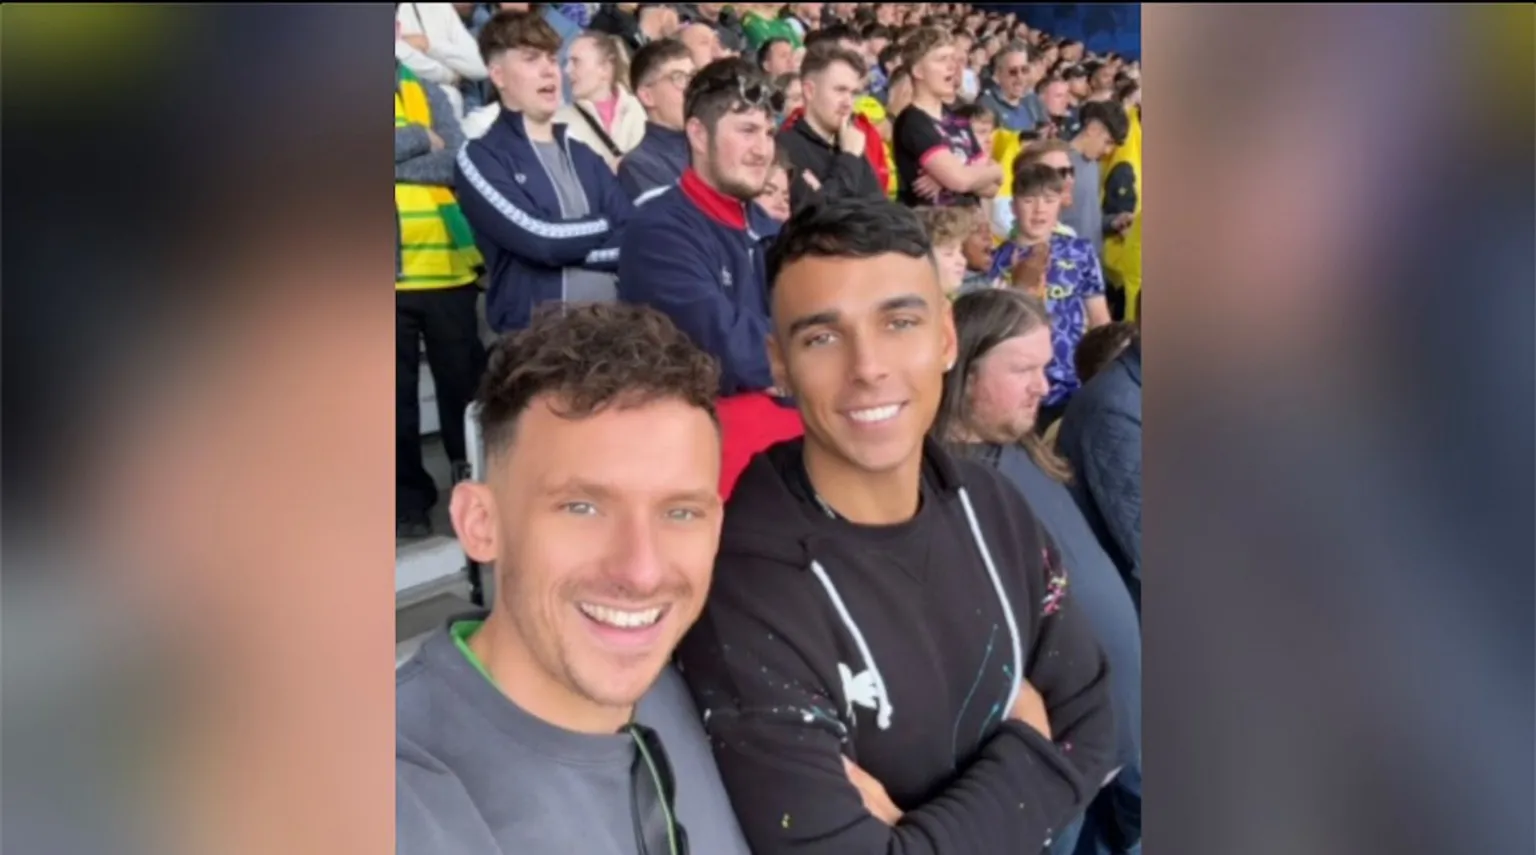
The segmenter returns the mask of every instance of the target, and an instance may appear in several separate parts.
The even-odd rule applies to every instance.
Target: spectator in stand
[[[682,175],[688,164],[688,146],[684,131],[684,93],[695,71],[689,49],[674,38],[649,43],[635,54],[630,69],[631,87],[646,110],[647,121],[645,133],[639,144],[623,157],[618,170],[618,180],[629,198],[637,201],[648,192],[675,184]]]
[[[963,245],[973,228],[975,219],[973,211],[962,207],[922,207],[915,210],[931,245],[939,276],[940,285],[944,294],[952,300],[959,296],[967,268]]]
[[[791,213],[790,186],[795,168],[789,160],[785,151],[780,148],[776,150],[774,162],[763,190],[756,199],[756,203],[776,222],[781,224],[787,220]]]
[[[1008,45],[997,54],[993,61],[994,84],[981,97],[981,102],[996,114],[1000,125],[1007,130],[1015,132],[1034,130],[1037,123],[1027,97],[1033,82],[1027,46],[1020,41]]]
[[[1101,266],[1091,242],[1081,237],[1067,237],[1056,232],[1064,183],[1057,171],[1039,163],[1020,166],[1014,177],[1014,203],[1017,225],[1015,238],[998,249],[990,274],[995,278],[1009,279],[1011,270],[1027,260],[1039,261],[1038,253],[1049,253],[1044,282],[1046,302],[1051,316],[1054,356],[1046,371],[1052,385],[1043,402],[1036,425],[1042,433],[1057,420],[1080,385],[1074,366],[1074,351],[1087,330],[1110,322]]]
[[[1061,59],[1074,64],[1082,62],[1085,47],[1082,42],[1074,39],[1069,39],[1062,42],[1059,57]]]
[[[771,38],[760,47],[757,53],[758,63],[763,72],[770,78],[775,78],[793,71],[793,58],[794,48],[788,39],[780,38]]]
[[[741,28],[741,21],[737,11],[728,4],[716,3],[700,3],[685,6],[684,20],[705,23],[715,28],[722,50],[732,56],[741,54],[746,48],[746,37]]]
[[[1124,321],[1117,321],[1089,330],[1079,344],[1074,356],[1074,366],[1082,383],[1086,385],[1119,357],[1140,332],[1136,324]]]
[[[620,296],[627,301],[648,305],[666,314],[721,365],[721,418],[725,449],[721,488],[726,494],[750,456],[773,442],[800,433],[799,419],[792,408],[779,405],[767,359],[768,309],[764,271],[765,242],[779,227],[754,201],[763,191],[775,153],[770,86],[752,61],[727,58],[702,69],[690,83],[684,103],[691,165],[676,185],[641,204],[625,238],[620,267]]]
[[[662,853],[683,851],[745,855],[748,851],[713,760],[696,707],[670,660],[675,644],[702,611],[723,515],[715,488],[720,453],[712,402],[715,367],[663,318],[638,306],[603,305],[542,314],[532,327],[499,343],[479,397],[488,467],[483,482],[458,484],[452,502],[453,524],[466,555],[496,570],[495,601],[489,610],[447,619],[396,673],[396,851],[400,855],[509,852]],[[579,822],[563,811],[537,806],[579,806]]]
[[[960,102],[967,103],[974,101],[980,94],[980,78],[970,64],[970,56],[974,42],[973,36],[963,30],[956,30],[953,34],[955,47],[956,61],[960,68],[961,82],[957,92]]]
[[[802,45],[801,36],[788,21],[778,18],[771,10],[774,4],[751,4],[754,6],[743,17],[743,29],[748,41],[748,49],[755,52],[761,49],[762,45],[773,38],[783,38],[789,41],[794,48]]]
[[[1113,66],[1106,62],[1091,60],[1083,66],[1087,74],[1089,93],[1085,100],[1110,100],[1114,95],[1115,70]]]
[[[566,125],[568,136],[585,144],[602,157],[615,172],[623,156],[638,145],[645,133],[646,120],[644,107],[628,88],[629,70],[620,39],[605,33],[589,30],[572,45],[565,70],[574,101],[557,112],[554,122]]]
[[[773,368],[803,410],[805,438],[772,446],[749,465],[728,505],[716,569],[703,616],[677,650],[683,673],[703,712],[721,774],[748,843],[758,855],[919,855],[1036,852],[1081,809],[1112,767],[1115,748],[1111,690],[1103,656],[1068,589],[1062,559],[1022,496],[992,469],[958,458],[927,437],[955,354],[954,330],[923,230],[913,213],[885,200],[833,199],[795,213],[773,248]]]
[[[815,44],[809,51],[803,65],[803,84],[806,105],[804,111],[790,114],[778,136],[778,145],[787,155],[799,178],[791,187],[791,206],[794,211],[821,195],[884,197],[884,189],[871,162],[872,129],[867,121],[853,113],[854,99],[864,74],[861,56],[831,43]],[[874,132],[873,143],[878,145],[878,132]]]
[[[774,111],[775,127],[782,127],[789,114],[803,112],[805,104],[803,83],[799,72],[791,71],[772,79],[770,83],[773,94],[771,102]]]
[[[439,87],[421,81],[397,59],[395,87],[395,196],[397,212],[396,309],[397,362],[396,367],[396,538],[420,538],[431,534],[428,513],[438,499],[438,487],[423,466],[419,404],[419,372],[423,340],[435,387],[440,429],[455,482],[467,472],[463,415],[483,366],[484,354],[478,332],[476,279],[482,259],[452,190],[454,153],[464,141],[448,99]]]
[[[912,207],[928,202],[942,206],[974,201],[978,197],[996,194],[1002,179],[1001,169],[979,149],[967,126],[947,120],[942,105],[953,98],[958,81],[953,45],[945,32],[930,28],[917,32],[903,47],[903,68],[910,70],[913,83],[913,102],[897,116],[894,128],[894,146],[901,184],[900,201]]]
[[[1140,562],[1141,492],[1141,343],[1138,335],[1115,360],[1074,396],[1058,433],[1058,446],[1073,466],[1073,495],[1125,580],[1139,613],[1141,588]]]
[[[1038,407],[1049,386],[1043,371],[1052,354],[1049,323],[1044,306],[1020,292],[1003,289],[968,295],[956,301],[953,310],[958,342],[955,368],[946,373],[943,403],[932,436],[971,458],[991,465],[1020,491],[1059,550],[1070,573],[1071,591],[1107,658],[1116,733],[1115,766],[1121,769],[1093,802],[1086,824],[1080,819],[1053,838],[1049,852],[1070,855],[1082,844],[1093,844],[1092,852],[1135,852],[1140,837],[1141,681],[1140,625],[1134,603],[1117,569],[1067,488],[1073,471],[1033,430]]]
[[[962,252],[966,265],[966,274],[962,280],[961,293],[995,287],[999,284],[991,275],[992,258],[995,243],[990,218],[986,216],[982,208],[978,206],[972,210],[973,221],[970,231],[962,244]]]
[[[1126,78],[1119,94],[1128,121],[1126,138],[1103,163],[1105,168],[1103,213],[1106,225],[1102,259],[1111,289],[1112,309],[1116,316],[1132,320],[1139,318],[1138,306],[1141,289],[1141,168],[1141,144],[1142,134],[1139,105],[1139,83]]]
[[[985,105],[977,103],[959,105],[951,112],[955,121],[962,122],[967,126],[984,156],[992,157],[996,144],[997,118],[994,112]]]
[[[819,28],[822,11],[822,3],[794,3],[786,6],[781,14],[781,19],[785,20],[799,35],[802,43],[807,34]]]
[[[1040,137],[1052,137],[1069,138],[1061,131],[1070,125],[1072,108],[1071,97],[1066,81],[1059,78],[1047,75],[1036,84],[1033,102],[1026,99],[1030,113],[1035,123],[1035,130]]]
[[[648,4],[622,3],[618,4],[605,4],[593,18],[591,28],[620,37],[625,43],[632,57],[642,47],[653,42],[676,36],[680,26],[679,16],[673,8],[664,4]]]
[[[1114,102],[1094,102],[1084,105],[1081,113],[1082,129],[1070,142],[1069,158],[1075,171],[1075,181],[1071,205],[1063,215],[1063,221],[1072,227],[1077,235],[1091,241],[1097,254],[1102,255],[1105,233],[1105,226],[1101,202],[1100,161],[1112,155],[1115,147],[1124,143],[1128,132],[1128,121],[1124,109]]]
[[[702,23],[694,23],[683,26],[679,31],[678,38],[688,49],[696,67],[700,68],[721,57],[723,53],[717,33],[713,27]]]
[[[464,117],[466,104],[462,88],[487,79],[487,71],[474,39],[451,4],[441,3],[398,3],[396,7],[396,29],[395,56],[420,80],[442,86],[447,96],[456,121]]]
[[[1089,72],[1083,65],[1070,65],[1060,70],[1059,75],[1067,82],[1069,91],[1074,103],[1079,105],[1085,102],[1091,93],[1091,86],[1089,80]]]
[[[487,317],[493,330],[500,332],[526,327],[534,306],[546,302],[613,301],[619,244],[632,205],[603,159],[581,142],[568,138],[566,126],[554,122],[560,95],[560,73],[555,59],[560,46],[557,33],[539,15],[501,12],[481,31],[481,50],[501,99],[501,114],[487,134],[463,147],[457,156],[459,197],[488,265]]]
[[[864,51],[870,75],[868,86],[869,93],[882,98],[888,89],[890,66],[897,54],[893,52],[888,54],[891,44],[891,30],[882,24],[872,24],[865,27],[861,33],[864,43]]]
[[[1020,153],[1013,166],[1015,172],[1027,165],[1036,163],[1043,164],[1055,171],[1063,180],[1062,203],[1063,218],[1074,205],[1074,197],[1076,186],[1076,170],[1071,157],[1071,145],[1059,139],[1045,139],[1032,142]],[[1055,232],[1068,237],[1077,237],[1077,232],[1071,226],[1059,220]],[[1010,209],[1005,232],[1010,240],[1016,237],[1014,216]]]

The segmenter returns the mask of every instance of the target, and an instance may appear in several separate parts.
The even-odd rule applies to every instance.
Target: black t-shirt
[[[937,120],[916,106],[911,104],[898,115],[893,126],[893,150],[899,178],[898,199],[907,206],[937,205],[944,206],[975,203],[976,195],[943,190],[936,201],[925,200],[913,191],[912,184],[922,173],[922,163],[932,154],[940,150],[948,150],[967,164],[983,155],[966,121],[947,115],[943,120]]]

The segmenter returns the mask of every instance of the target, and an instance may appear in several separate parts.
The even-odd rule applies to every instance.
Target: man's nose
[[[605,574],[609,580],[638,596],[644,596],[659,589],[665,576],[665,564],[662,559],[657,528],[657,520],[642,512],[633,512],[625,515],[617,521],[612,532]]]

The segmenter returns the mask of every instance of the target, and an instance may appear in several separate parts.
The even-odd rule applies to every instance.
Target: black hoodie
[[[803,179],[791,181],[791,209],[798,210],[813,199],[853,196],[884,198],[884,191],[872,167],[863,154],[850,154],[841,150],[837,141],[827,141],[815,131],[802,110],[777,134],[777,145],[782,148],[797,171],[794,179],[807,172],[816,175],[820,188],[814,191]]]
[[[1069,597],[1056,551],[1019,494],[993,471],[926,444],[921,508],[911,521],[891,526],[860,526],[834,518],[821,507],[804,474],[799,439],[757,455],[734,488],[727,510],[714,578],[704,614],[679,647],[679,663],[704,715],[720,770],[749,845],[757,855],[875,855],[879,853],[1010,854],[1035,852],[1076,816],[1110,771],[1114,734],[1104,657]],[[844,754],[880,781],[905,817],[890,828],[866,811],[841,762]],[[1045,698],[1055,744],[1022,722],[1008,719],[1020,670]]]

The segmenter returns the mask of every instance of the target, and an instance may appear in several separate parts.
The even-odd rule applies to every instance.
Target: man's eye
[[[675,508],[668,511],[667,515],[669,519],[682,522],[690,521],[702,518],[703,514],[700,510],[693,508]]]
[[[918,320],[911,318],[895,318],[890,322],[890,326],[894,329],[902,330],[911,328],[918,325]]]
[[[560,507],[566,512],[578,515],[595,515],[597,511],[596,507],[591,503],[582,501],[566,502]]]
[[[802,342],[803,347],[815,347],[829,344],[832,340],[832,334],[828,332],[821,332],[806,337]]]

